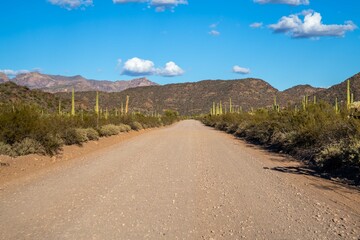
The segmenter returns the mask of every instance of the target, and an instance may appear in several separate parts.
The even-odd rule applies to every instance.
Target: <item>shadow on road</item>
[[[270,168],[264,167],[264,169],[267,169],[284,173],[302,175],[308,176],[325,179],[329,180],[331,182],[336,183],[336,185],[332,184],[331,185],[325,184],[319,182],[319,184],[310,184],[320,189],[325,190],[333,191],[340,188],[346,188],[354,190],[360,193],[360,189],[359,184],[358,182],[348,181],[341,179],[335,177],[330,174],[326,173],[323,173],[315,169],[309,168],[311,167],[300,166],[296,167],[292,166],[287,166],[289,167],[276,167]]]

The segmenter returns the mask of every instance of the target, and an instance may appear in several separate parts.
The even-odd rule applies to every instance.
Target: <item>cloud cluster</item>
[[[15,76],[19,74],[23,74],[31,72],[28,70],[15,70],[5,69],[1,70],[0,68],[0,73],[3,73],[8,76]]]
[[[156,68],[154,63],[151,61],[142,59],[135,57],[131,59],[130,59],[125,62],[122,71],[123,76],[124,75],[135,76],[144,76],[155,75],[167,77],[172,77],[179,76],[184,74],[184,70],[179,67],[175,62],[171,61],[167,63],[166,64],[164,68]]]
[[[93,0],[48,0],[51,4],[60,6],[61,7],[65,8],[69,10],[74,9],[81,7],[93,6]]]
[[[250,73],[250,69],[248,68],[241,67],[237,65],[236,64],[233,68],[233,72],[239,74],[248,74]]]
[[[342,25],[333,24],[331,25],[326,25],[322,23],[322,17],[320,13],[310,10],[308,11],[304,11],[301,13],[282,17],[276,24],[272,24],[268,26],[275,33],[285,33],[289,34],[293,38],[318,38],[324,36],[330,36],[343,37],[347,31],[354,31],[357,27],[353,22],[349,21],[346,22]],[[302,15],[303,21],[301,18]]]
[[[310,4],[309,0],[254,0],[255,3],[266,4],[270,4],[268,3],[275,4],[284,4],[297,6],[300,5],[308,5]]]
[[[113,3],[117,4],[132,3],[148,3],[148,6],[151,7],[155,7],[156,11],[158,12],[162,12],[166,10],[167,9],[169,9],[173,11],[175,7],[176,7],[179,5],[186,5],[188,4],[187,0],[113,0]]]

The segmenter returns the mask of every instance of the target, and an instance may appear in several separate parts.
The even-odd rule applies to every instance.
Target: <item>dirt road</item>
[[[296,163],[289,162],[277,155],[267,153],[235,139],[230,135],[208,128],[193,120],[187,120],[179,123],[171,127],[149,132],[121,143],[108,149],[89,154],[79,163],[56,169],[31,180],[3,187],[0,191],[0,239],[360,239],[360,196],[359,191],[322,179],[310,176],[300,171],[289,171],[297,168]]]

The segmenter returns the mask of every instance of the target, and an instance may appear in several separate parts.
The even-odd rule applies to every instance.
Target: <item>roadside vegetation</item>
[[[317,102],[315,97],[311,104],[306,96],[300,107],[294,106],[288,106],[281,109],[276,103],[276,98],[272,108],[252,110],[248,112],[244,112],[239,109],[232,108],[226,113],[224,113],[221,104],[213,104],[210,114],[201,116],[200,119],[204,124],[234,135],[252,143],[258,144],[274,151],[289,154],[298,159],[304,160],[309,165],[318,169],[318,170],[354,180],[358,185],[360,182],[360,135],[359,102],[353,102],[352,95],[344,106],[339,106],[336,99],[333,105],[322,101]]]
[[[120,110],[115,109],[111,111],[99,109],[98,101],[94,111],[79,111],[75,112],[74,102],[71,112],[63,112],[59,102],[59,111],[55,112],[45,113],[39,105],[22,103],[9,103],[0,105],[0,155],[18,156],[30,154],[41,154],[54,155],[58,153],[64,145],[81,145],[85,142],[93,140],[97,140],[101,137],[106,137],[133,130],[139,130],[158,127],[171,124],[179,119],[178,113],[170,110],[165,111],[161,114],[154,115],[148,115],[137,112],[131,112],[128,108]]]

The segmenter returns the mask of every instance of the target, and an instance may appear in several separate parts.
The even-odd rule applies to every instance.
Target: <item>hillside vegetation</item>
[[[48,112],[54,112],[58,110],[59,101],[61,101],[62,106],[65,108],[70,109],[71,105],[71,101],[68,99],[61,99],[55,95],[38,90],[31,90],[27,87],[17,85],[13,82],[7,81],[7,82],[0,84],[0,105],[5,104],[12,104],[17,105],[15,104],[25,103],[29,104],[36,105],[43,111]]]
[[[210,102],[223,100],[224,106],[229,106],[228,99],[231,97],[235,106],[240,107],[245,110],[267,106],[271,106],[275,95],[279,95],[279,100],[281,103],[286,102],[294,102],[300,100],[305,93],[300,90],[296,91],[296,94],[291,96],[285,93],[280,92],[264,81],[259,79],[243,79],[241,80],[210,80],[193,83],[172,84],[161,86],[154,86],[133,88],[117,93],[101,93],[102,104],[110,109],[117,107],[123,102],[127,95],[133,100],[130,104],[131,108],[141,111],[152,112],[160,112],[164,109],[172,109],[177,111],[183,115],[195,115],[208,112]],[[81,103],[84,108],[94,105],[94,101],[95,92],[81,92],[76,95],[77,102]],[[71,93],[57,93],[56,95],[63,99],[70,99]]]
[[[280,108],[285,108],[289,105],[296,105],[300,106],[304,96],[308,96],[311,99],[316,96],[317,101],[323,100],[334,105],[337,97],[339,104],[343,105],[346,101],[346,81],[327,89],[319,88],[315,88],[309,85],[299,85],[283,91],[279,91],[266,82],[260,79],[248,78],[250,79],[230,80],[209,80],[191,83],[172,84],[161,86],[153,86],[132,88],[121,92],[113,93],[101,93],[101,100],[102,104],[110,109],[120,106],[128,94],[132,100],[130,104],[131,108],[144,112],[160,112],[165,109],[172,109],[177,111],[183,115],[195,115],[209,113],[211,102],[222,102],[224,108],[229,108],[229,100],[231,97],[234,108],[240,108],[245,111],[265,107],[272,107],[275,95]],[[95,100],[95,92],[80,92],[76,94],[76,101],[81,104],[84,109],[92,108]],[[350,78],[355,101],[360,95],[360,74],[357,74]],[[71,99],[71,93],[57,93],[56,95],[63,99]]]

